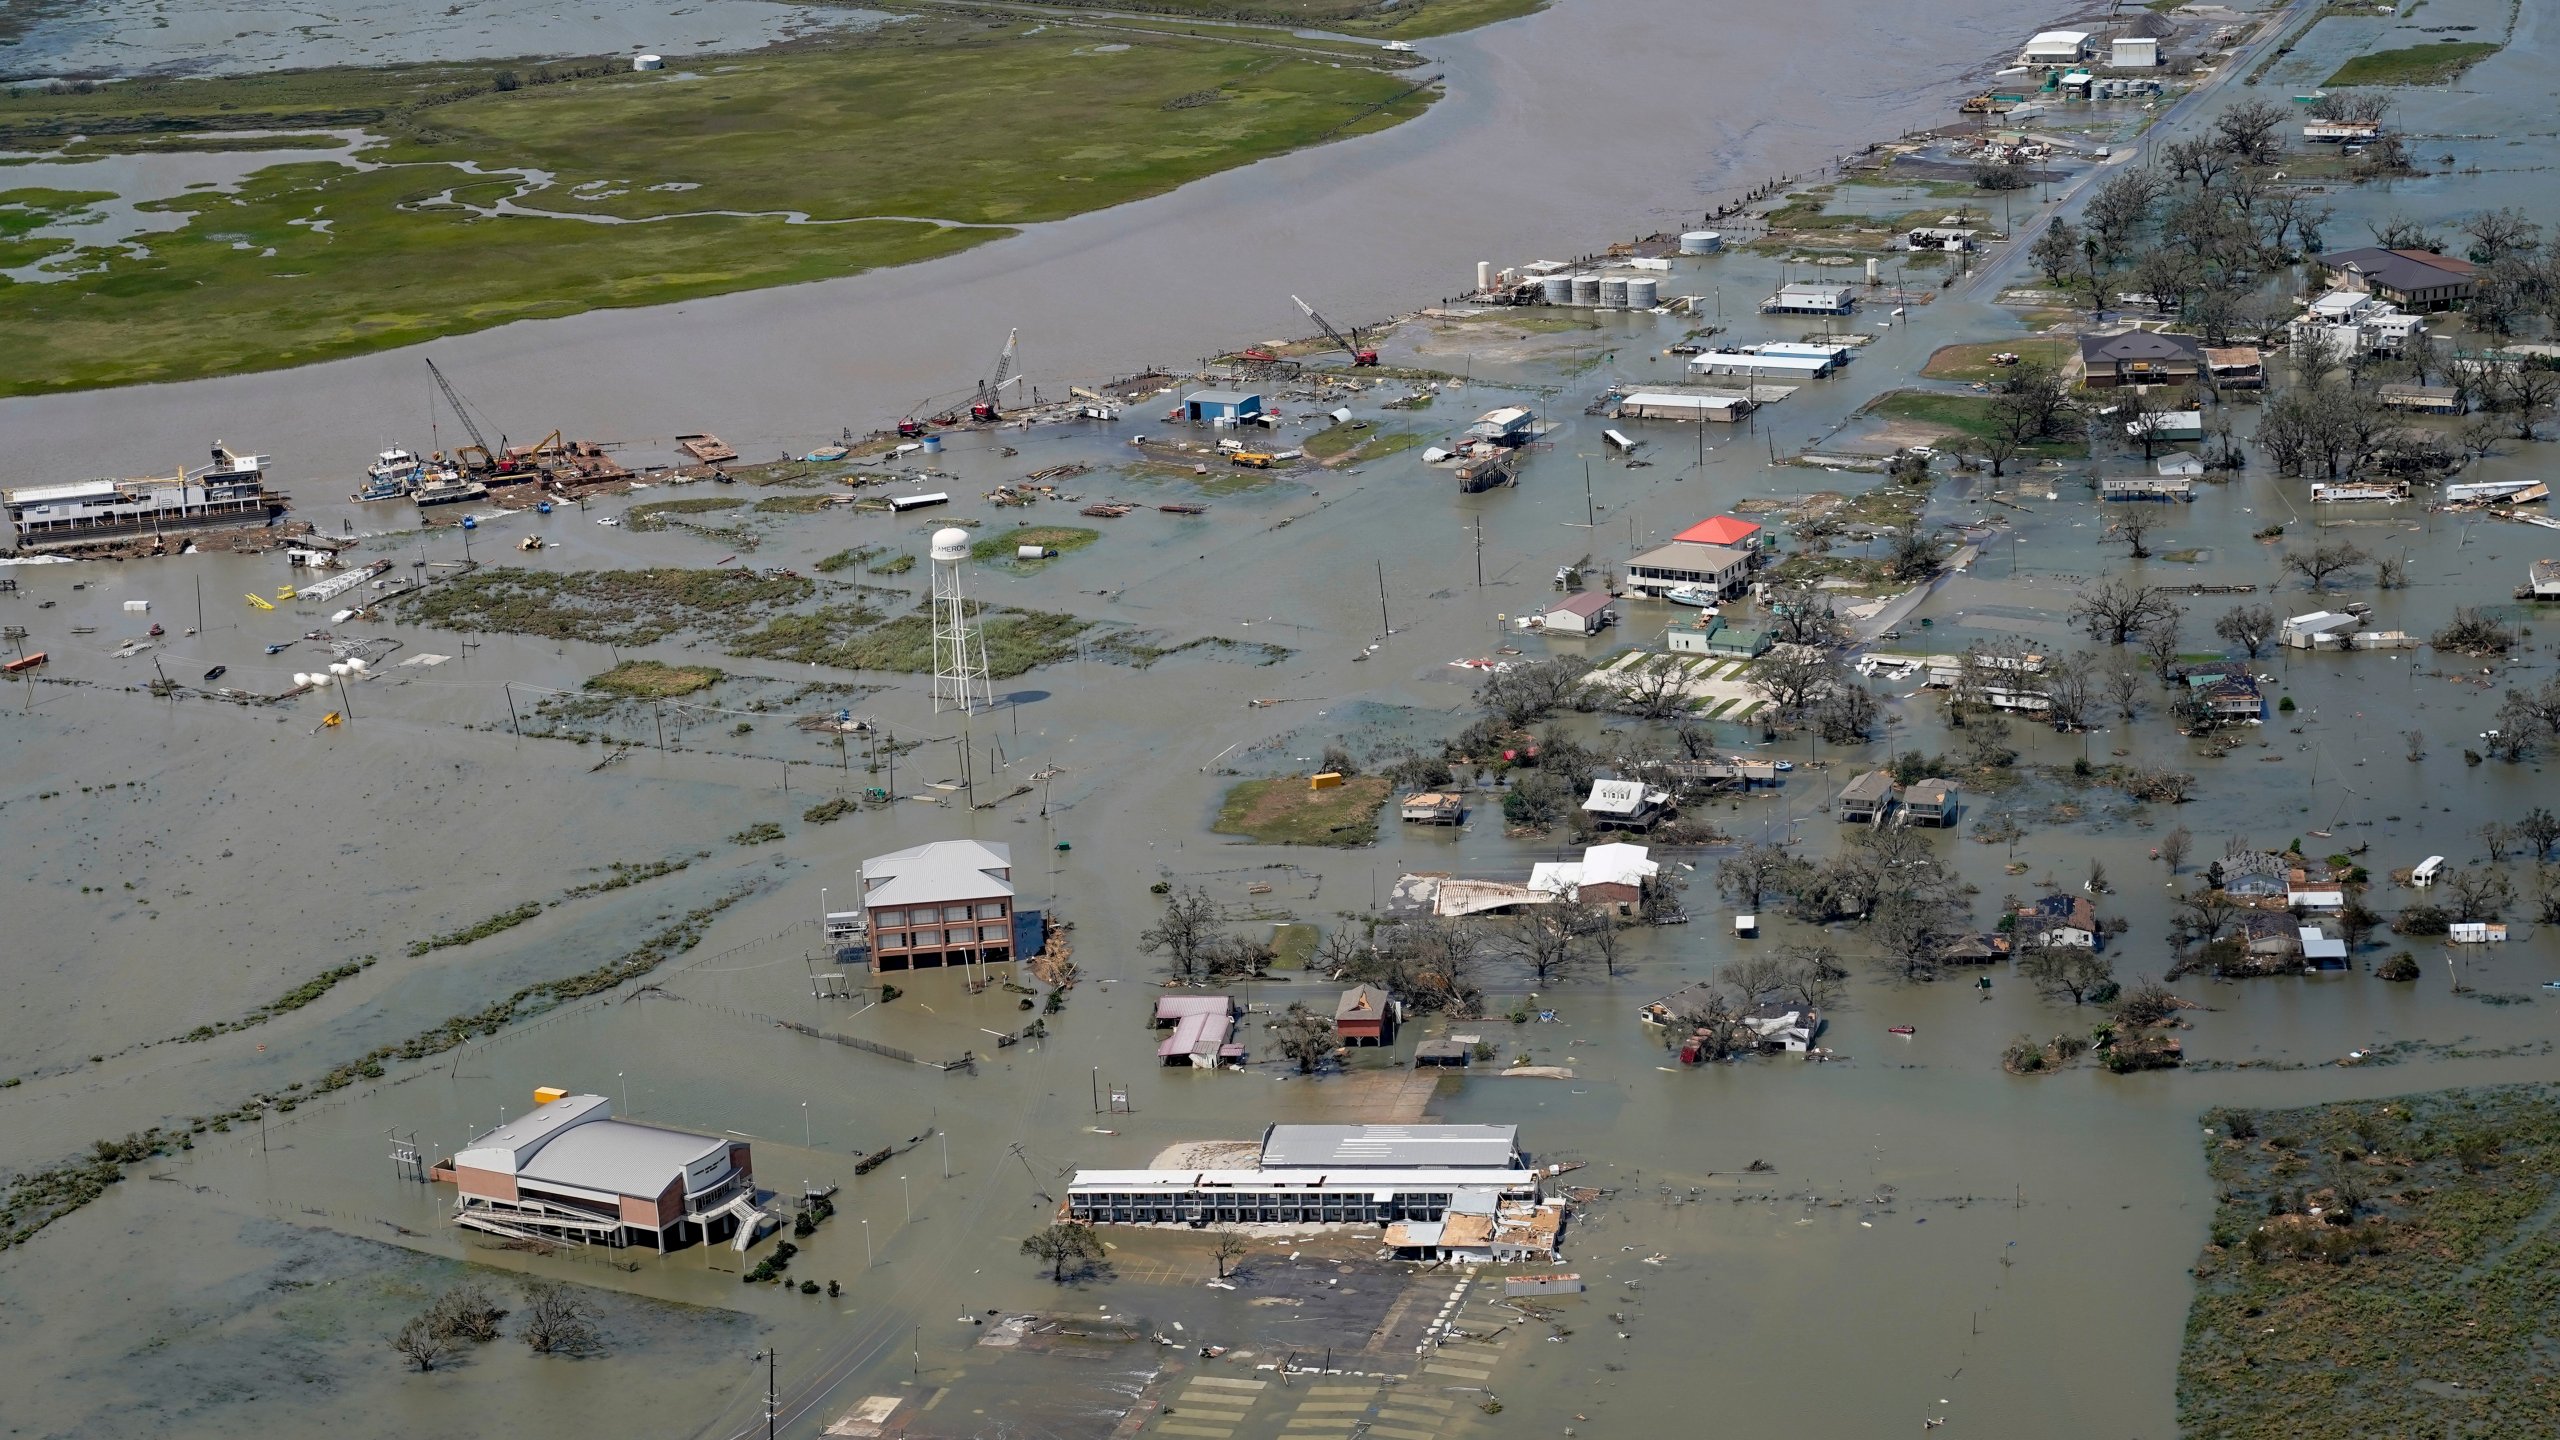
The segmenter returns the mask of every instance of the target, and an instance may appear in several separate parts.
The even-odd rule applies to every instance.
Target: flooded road
[[[1207,833],[1237,775],[1297,773],[1334,740],[1369,762],[1472,720],[1473,658],[1653,645],[1672,611],[1629,601],[1619,634],[1587,642],[1522,638],[1503,623],[1546,602],[1553,568],[1587,554],[1603,564],[1742,502],[1870,483],[1768,457],[1857,431],[1851,412],[1945,341],[2022,335],[2007,313],[1952,299],[1880,331],[1852,366],[1731,427],[1639,426],[1641,468],[1608,458],[1584,400],[1609,379],[1646,377],[1686,323],[1640,315],[1532,344],[1388,338],[1389,361],[1462,355],[1476,379],[1417,411],[1385,409],[1398,384],[1341,399],[1277,396],[1295,444],[1330,404],[1436,442],[1498,402],[1528,402],[1556,425],[1519,488],[1466,497],[1414,450],[1349,470],[1197,477],[1136,466],[1126,436],[1158,420],[957,435],[928,482],[956,498],[933,517],[752,511],[736,537],[596,525],[636,501],[800,493],[700,485],[541,516],[484,512],[475,559],[553,571],[745,561],[800,570],[855,545],[912,555],[949,519],[1094,526],[1102,538],[1051,563],[973,567],[973,594],[1154,635],[1285,648],[1187,651],[1142,669],[1079,655],[998,684],[993,712],[936,716],[920,679],[735,657],[709,635],[628,647],[329,619],[326,605],[247,606],[297,577],[278,555],[16,568],[0,613],[55,657],[42,682],[0,686],[0,922],[0,1135],[0,1168],[49,1163],[91,1142],[276,1095],[263,1123],[211,1129],[0,1261],[0,1340],[14,1425],[28,1434],[449,1435],[457,1406],[498,1406],[565,1435],[761,1433],[761,1347],[778,1347],[787,1434],[811,1435],[868,1396],[904,1397],[915,1435],[1106,1434],[1140,1400],[1199,1342],[1254,1350],[1204,1374],[1259,1383],[1233,1435],[1269,1440],[1330,1401],[1254,1367],[1312,1347],[1291,1313],[1294,1241],[1259,1244],[1239,1290],[1218,1290],[1195,1237],[1116,1231],[1108,1276],[1058,1288],[1018,1249],[1075,1167],[1140,1165],[1163,1147],[1372,1104],[1393,1052],[1309,1082],[1265,1055],[1243,1074],[1160,1069],[1152,1052],[1154,883],[1199,883],[1240,919],[1341,923],[1412,868],[1510,875],[1560,844],[1505,838],[1494,794],[1456,831],[1389,830],[1368,850],[1267,849]],[[1434,1118],[1520,1124],[1525,1147],[1608,1192],[1568,1232],[1565,1262],[1592,1290],[1557,1307],[1569,1337],[1510,1336],[1468,1377],[1345,1329],[1336,1367],[1446,1408],[1445,1435],[1639,1434],[1692,1422],[1703,1394],[1730,1425],[1866,1436],[1947,1415],[1950,1434],[2166,1436],[2190,1265],[2213,1207],[2197,1152],[2202,1111],[2556,1077],[2551,1018],[2560,940],[2524,923],[2506,946],[2411,944],[2424,976],[2178,982],[2194,1011],[2182,1072],[2005,1077],[2000,1047],[2096,1022],[2010,973],[1904,985],[1863,960],[1825,1039],[1840,1058],[1679,1070],[1636,1011],[1740,954],[1707,850],[1679,852],[1693,923],[1639,932],[1624,973],[1541,990],[1554,1022],[1456,1026],[1572,1079],[1444,1079]],[[2523,610],[2538,633],[2500,673],[2424,650],[2266,656],[2274,712],[2226,759],[2200,756],[2159,709],[2085,737],[2016,730],[2028,776],[1978,795],[1938,847],[1975,887],[1974,917],[2107,868],[2121,976],[2164,970],[2171,899],[2226,842],[2369,850],[2377,877],[2432,853],[2476,861],[2475,827],[2539,800],[2544,765],[2465,764],[2504,687],[2550,674],[2549,621]],[[916,272],[689,308],[691,354],[640,345],[633,314],[473,339],[475,395],[629,418],[680,392],[752,454],[831,433],[841,398],[918,384],[902,345],[972,368],[967,332],[1043,302],[1117,359],[1231,339],[1251,297],[1206,284],[1225,240],[1293,287],[1245,208],[1160,242],[1115,211]],[[2377,627],[2428,633],[2459,604],[2499,604],[2546,545],[2539,530],[2394,506],[2319,508],[2261,467],[2167,510],[2145,562],[2127,562],[2077,473],[1945,481],[1928,518],[1980,530],[1980,558],[1926,600],[1902,649],[1951,650],[1983,634],[2072,649],[2067,597],[2099,572],[2257,592],[2183,599],[2193,649],[2226,604],[2371,602]],[[547,1084],[607,1094],[626,1115],[751,1139],[765,1187],[845,1187],[788,1272],[843,1294],[740,1284],[732,1250],[534,1256],[466,1240],[444,1221],[451,1192],[397,1176],[395,1137],[445,1155]],[[868,854],[961,834],[1011,844],[1022,896],[1071,922],[1083,976],[1044,1040],[996,1049],[1028,998],[931,974],[888,1005],[812,998],[814,922]],[[163,463],[207,423],[288,455],[280,477],[324,530],[393,531],[409,511],[337,501],[378,431],[347,432],[367,385],[419,415],[405,356],[273,377],[11,405],[0,418],[85,414],[73,438]],[[571,1279],[609,1295],[603,1356],[551,1363],[502,1340],[431,1376],[406,1375],[381,1339],[467,1260],[484,1272]],[[1715,745],[1793,759],[1786,786],[1700,813],[1736,837],[1840,843],[1827,802],[1866,763],[1957,746],[1930,697],[1895,688],[1883,736],[1853,753],[1717,723]],[[1446,227],[1447,176],[1437,204],[1388,209],[1404,238],[1357,263],[1339,226],[1293,228],[1333,292],[1587,238],[1589,216],[1534,201],[1503,209],[1500,242]],[[520,989],[608,964],[693,910],[727,902],[698,943],[648,975],[320,1095],[328,1069]],[[2253,534],[2275,520],[2409,558],[2409,588],[2308,594]],[[1384,195],[1343,156],[1428,172],[1433,116],[1401,132],[1278,163],[1303,211]],[[274,695],[327,657],[311,628],[395,643],[351,689],[256,706],[148,695],[155,668]],[[1130,1320],[1144,1337],[1088,1360],[982,1346],[991,1309]],[[892,778],[790,720],[843,706],[897,739],[896,805],[810,822],[806,807]],[[584,680],[632,656],[720,666],[731,679],[665,707],[578,705]],[[1676,290],[1727,292],[1734,340],[1796,338],[1804,325],[1740,313],[1778,277],[1775,260],[1678,261]],[[1070,461],[1095,467],[1066,487],[1150,506],[1115,521],[979,501],[996,483]],[[2069,773],[2118,752],[2197,773],[2192,804],[2142,807]],[[461,533],[367,540],[398,575],[463,559]],[[1487,133],[1538,123],[1520,85],[1456,87]],[[1549,189],[1669,197],[1607,166],[1556,164]],[[304,1006],[226,1030],[320,972],[373,958]],[[948,1072],[782,1029],[783,1020],[937,1059],[980,1057]],[[1680,148],[1557,101],[1588,140]],[[1247,998],[1324,1005],[1334,988],[1287,974]],[[530,901],[535,917],[469,942],[409,953]],[[1083,225],[1157,257],[1150,276],[1112,244],[1043,251]],[[2014,847],[1974,839],[1971,819],[2009,811],[2030,828]],[[1742,111],[1725,122],[1768,165],[1787,142]],[[2465,478],[2534,474],[2539,452],[2508,445]],[[2388,213],[2392,194],[2340,194],[2340,229]],[[1520,31],[1577,53],[1569,5]],[[2172,878],[2150,850],[2178,824],[2198,843]],[[605,891],[612,865],[682,862],[683,870]],[[1528,52],[1508,28],[1475,38],[1487,63]],[[1532,988],[1509,968],[1493,978],[1496,1017]],[[182,418],[146,447],[130,431],[167,404]],[[917,572],[862,581],[921,597]],[[1397,1284],[1355,1266],[1333,1288]],[[1758,947],[1811,937],[1773,921]],[[115,658],[152,621],[161,645]],[[1587,736],[1632,722],[1568,717]]]

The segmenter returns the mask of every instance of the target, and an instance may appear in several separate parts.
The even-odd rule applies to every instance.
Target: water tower
[[[981,704],[993,703],[982,634],[971,616],[963,592],[963,568],[971,553],[971,537],[965,529],[953,527],[936,531],[931,540],[934,669],[933,698],[936,714],[949,705],[966,713]]]

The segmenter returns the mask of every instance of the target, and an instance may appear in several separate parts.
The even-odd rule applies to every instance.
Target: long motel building
[[[1224,1225],[1229,1224],[1374,1225],[1385,1227],[1387,1245],[1403,1258],[1465,1260],[1554,1258],[1565,1206],[1543,1196],[1544,1173],[1519,1149],[1516,1126],[1443,1124],[1381,1125],[1274,1124],[1266,1128],[1255,1163],[1240,1168],[1080,1170],[1072,1178],[1064,1208],[1068,1218],[1088,1224]]]

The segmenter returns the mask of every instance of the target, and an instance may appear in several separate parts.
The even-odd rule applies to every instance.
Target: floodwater
[[[1254,1349],[1220,1374],[1252,1378],[1302,1340],[1285,1323],[1288,1243],[1258,1250],[1239,1291],[1214,1290],[1196,1240],[1119,1231],[1108,1277],[1059,1291],[1016,1251],[1074,1165],[1140,1165],[1165,1144],[1344,1114],[1384,1055],[1328,1079],[1160,1070],[1151,1056],[1150,884],[1200,883],[1253,924],[1365,911],[1406,868],[1512,873],[1552,850],[1504,838],[1490,796],[1467,826],[1344,852],[1262,849],[1207,833],[1230,773],[1289,773],[1337,736],[1361,752],[1463,724],[1474,671],[1569,559],[1605,561],[1744,500],[1868,482],[1768,462],[1768,450],[1855,441],[1849,412],[1943,341],[2002,336],[2000,313],[1955,300],[1896,321],[1849,367],[1729,430],[1644,426],[1646,468],[1605,460],[1582,403],[1609,378],[1643,376],[1686,322],[1615,316],[1604,331],[1467,352],[1475,380],[1418,413],[1382,409],[1396,382],[1344,403],[1382,426],[1442,435],[1509,399],[1559,423],[1519,489],[1466,498],[1412,451],[1355,471],[1284,475],[1239,490],[1113,473],[1151,419],[955,438],[933,484],[960,498],[944,516],[755,516],[752,564],[796,567],[860,543],[913,552],[945,518],[1095,525],[1103,539],[1035,571],[977,566],[973,594],[1154,631],[1287,646],[1270,666],[1196,650],[1143,670],[1077,659],[999,683],[992,713],[935,716],[915,676],[859,676],[868,693],[800,693],[857,678],[667,642],[637,650],[364,624],[338,629],[399,642],[328,731],[322,695],[265,708],[150,698],[151,665],[271,693],[323,658],[307,640],[271,659],[259,647],[328,623],[318,607],[245,605],[293,579],[279,556],[12,568],[24,593],[0,607],[54,658],[50,683],[0,690],[0,910],[13,937],[1,973],[0,1166],[46,1163],[89,1141],[273,1093],[528,983],[594,968],[692,908],[740,894],[695,948],[651,977],[196,1143],[0,1261],[0,1340],[23,1433],[449,1434],[452,1404],[506,1405],[561,1433],[738,1436],[760,1427],[758,1348],[776,1346],[789,1433],[811,1434],[870,1394],[912,1397],[918,1435],[1099,1434],[1193,1341]],[[1628,974],[1549,990],[1555,1023],[1465,1027],[1574,1078],[1443,1080],[1434,1116],[1521,1124],[1524,1145],[1614,1192],[1575,1225],[1565,1261],[1593,1290],[1561,1307],[1570,1338],[1513,1340],[1478,1381],[1342,1336],[1336,1368],[1412,1377],[1400,1389],[1454,1403],[1448,1433],[1641,1433],[1685,1421],[1706,1393],[1730,1425],[1869,1435],[1946,1414],[1950,1433],[2168,1435],[2187,1276],[2213,1204],[2196,1151],[2200,1111],[2553,1077],[2550,931],[2460,956],[2422,947],[2426,977],[2179,982],[2198,1001],[2183,1073],[2007,1078],[1994,1059],[2009,1037],[2088,1027],[2011,976],[1910,987],[1862,972],[1825,1038],[1841,1059],[1674,1071],[1634,1012],[1734,955],[1708,851],[1685,855],[1694,923],[1644,933]],[[2272,656],[2261,667],[2294,702],[2224,760],[2196,757],[2157,714],[2083,738],[2018,731],[2024,760],[2054,767],[2120,750],[2198,773],[2196,801],[2173,811],[2046,779],[1968,801],[2028,820],[2018,852],[1945,835],[1987,924],[2000,897],[2110,873],[2120,974],[2158,973],[2173,888],[2148,850],[2172,824],[2196,833],[2198,867],[2225,842],[2368,845],[2377,875],[2435,853],[2473,860],[2472,827],[2535,802],[2542,768],[2463,763],[2498,694],[2421,651]],[[468,1243],[440,1221],[447,1195],[394,1174],[393,1134],[442,1155],[546,1084],[601,1091],[641,1118],[751,1137],[766,1185],[846,1187],[789,1273],[845,1286],[840,1299],[739,1284],[730,1250],[538,1259]],[[2169,511],[2141,573],[2161,584],[2251,584],[2283,614],[2364,598],[2382,627],[2430,631],[2459,603],[2499,603],[2545,545],[2534,529],[2384,506],[2297,517],[2302,487],[2257,471]],[[994,1048],[1029,1019],[1012,994],[925,975],[887,1007],[811,998],[813,921],[865,854],[960,834],[1012,844],[1021,891],[1072,921],[1083,979],[1045,1042]],[[1928,650],[1995,632],[2070,647],[2062,612],[2080,579],[2125,564],[2076,478],[1949,483],[1931,519],[1986,527],[1979,558],[1923,605]],[[407,1377],[378,1342],[438,1279],[420,1254],[583,1282],[616,1297],[601,1358],[537,1364],[504,1341],[449,1373]],[[1894,696],[1887,735],[1855,756],[1793,740],[1790,784],[1711,816],[1734,834],[1837,843],[1824,803],[1855,763],[1953,746],[1926,699]],[[556,568],[709,563],[739,547],[726,538],[597,526],[598,511],[491,517],[470,540],[478,559]],[[739,676],[703,698],[576,722],[609,740],[514,739],[509,716],[633,654],[718,664]],[[2305,595],[2250,534],[2275,518],[2410,555],[2410,589]],[[1077,1361],[977,1346],[989,1309],[1125,1316],[1179,1341]],[[889,779],[787,722],[843,704],[920,747],[897,757],[899,805],[813,826],[810,802]],[[998,481],[1076,459],[1087,498],[1206,499],[1209,514],[1078,521],[1064,505],[1001,511],[974,499]],[[298,507],[332,531],[407,524],[404,511],[336,502],[367,448],[416,441],[395,419],[296,464]],[[684,857],[681,874],[567,902],[494,937],[412,959],[407,943],[594,880],[604,865]],[[1778,265],[1739,253],[1684,265],[1671,291],[1717,290],[1736,340],[1801,332],[1746,313]],[[166,1043],[366,954],[377,962],[302,1010],[206,1041]],[[776,1028],[777,1019],[979,1065],[945,1073]],[[282,410],[322,370],[201,386]],[[371,541],[383,558],[458,561],[461,532]],[[114,660],[134,599],[150,599],[164,647]],[[1632,603],[1597,653],[1658,634],[1666,608]],[[1257,1399],[1236,1434],[1264,1440],[1301,1399]],[[2543,633],[2500,680],[2539,684],[2552,654]],[[2401,200],[2340,192],[2340,230]],[[1330,988],[1281,979],[1250,998],[1323,1001]],[[2224,599],[2196,598],[2187,625],[2199,649]],[[1294,438],[1331,401],[1283,397]],[[2479,475],[2525,474],[2535,457],[2509,448]],[[860,1178],[854,1156],[923,1137]],[[2378,1046],[2398,1063],[2339,1069],[2340,1056]],[[537,528],[559,547],[529,556],[506,547]],[[784,494],[701,486],[634,497]],[[733,839],[761,821],[788,832],[769,846]]]
[[[1844,1],[1700,15],[1670,0],[1568,4],[1481,32],[1424,43],[1450,93],[1416,122],[1209,178],[1158,198],[1042,227],[936,263],[810,286],[529,325],[437,342],[426,351],[511,434],[573,433],[625,439],[713,429],[752,455],[809,446],[896,419],[925,394],[961,390],[986,371],[1010,330],[1021,330],[1021,370],[1051,389],[1305,327],[1288,295],[1304,294],[1339,322],[1398,311],[1471,285],[1475,261],[1570,256],[1626,234],[1674,225],[1777,174],[1810,172],[1844,150],[1940,118],[1945,93],[2012,38],[2013,10],[1984,0],[1947,0],[1909,34]],[[0,402],[0,427],[32,439],[16,459],[30,474],[80,476],[157,463],[159,441],[137,435],[137,406],[153,436],[224,436],[278,456],[286,478],[340,473],[379,446],[348,432],[348,416],[415,416],[426,392],[416,350],[306,368],[294,374]]]
[[[429,7],[398,0],[354,0],[319,11],[250,0],[213,4],[128,0],[99,12],[40,17],[0,59],[0,80],[136,74],[233,74],[275,69],[501,58],[652,52],[675,57],[735,51],[806,35],[878,24],[888,17],[876,12],[755,0],[623,0],[601,5],[563,0],[465,0]]]

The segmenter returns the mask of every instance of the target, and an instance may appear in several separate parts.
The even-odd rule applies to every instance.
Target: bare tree
[[[1505,952],[1529,970],[1531,977],[1541,985],[1568,978],[1586,961],[1586,938],[1600,920],[1579,901],[1561,900],[1527,907],[1499,922],[1496,938]]]
[[[2192,834],[2183,826],[2177,826],[2163,836],[2159,846],[2160,856],[2172,877],[2177,875],[2191,852],[2193,839]]]
[[[1293,1001],[1267,1024],[1275,1046],[1284,1057],[1294,1062],[1300,1074],[1312,1074],[1339,1050],[1339,1039],[1330,1018],[1311,1010],[1302,1002]]]
[[[1779,845],[1754,842],[1746,844],[1723,859],[1718,865],[1717,884],[1722,894],[1735,906],[1747,912],[1758,912],[1775,892],[1783,888],[1783,879],[1800,863]]]
[[[581,1354],[595,1349],[599,1340],[588,1303],[571,1287],[554,1282],[536,1282],[527,1292],[524,1324],[521,1334],[531,1350],[538,1354]]]
[[[2545,807],[2535,806],[2516,822],[2516,831],[2521,838],[2531,846],[2534,859],[2540,862],[2548,859],[2555,845],[2560,843],[2560,819]]]
[[[1020,1245],[1020,1251],[1051,1265],[1053,1282],[1064,1284],[1070,1263],[1078,1264],[1103,1258],[1106,1250],[1091,1226],[1070,1221],[1049,1226],[1025,1238]]]
[[[498,1337],[501,1322],[508,1312],[496,1303],[488,1290],[479,1284],[466,1282],[439,1295],[427,1313],[429,1321],[443,1334],[454,1339],[473,1342],[486,1342]]]
[[[1211,1233],[1211,1254],[1218,1279],[1223,1280],[1228,1277],[1234,1264],[1249,1253],[1250,1242],[1242,1231],[1231,1225],[1221,1225]]]
[[[2371,557],[2350,540],[2320,541],[2308,552],[2288,549],[2283,558],[2284,569],[2303,578],[2314,591],[2326,589],[2329,577],[2368,563]]]
[[[2130,559],[2148,559],[2153,552],[2147,547],[2147,537],[2160,522],[2160,514],[2151,504],[2135,503],[2124,508],[2115,518],[2111,530],[2113,538],[2127,544]]]
[[[1845,681],[1845,673],[1831,656],[1800,645],[1773,650],[1752,665],[1745,678],[1745,687],[1767,702],[1777,718],[1791,725],[1804,719],[1815,703]]]
[[[2122,719],[2129,722],[2138,717],[2143,694],[2140,676],[2136,672],[2119,666],[2106,672],[2101,688]]]
[[[2479,839],[2488,858],[2494,864],[2501,864],[2506,861],[2517,837],[2515,828],[2505,822],[2492,820],[2484,822],[2475,828],[2474,835]]]
[[[2092,639],[2104,644],[2123,645],[2175,607],[2162,590],[2123,578],[2109,578],[2082,591],[2073,601],[2069,613],[2071,620],[2085,629]]]
[[[2479,212],[2463,225],[2463,231],[2472,238],[2474,259],[2481,264],[2493,264],[2510,256],[2529,255],[2540,249],[2542,228],[2514,207]]]
[[[1208,971],[1212,947],[1221,918],[1218,904],[1197,886],[1183,886],[1166,895],[1165,907],[1156,924],[1141,931],[1137,943],[1143,953],[1162,955],[1175,977],[1187,982],[1203,978]]]
[[[2256,660],[2271,649],[2278,633],[2278,619],[2272,608],[2263,604],[2242,604],[2233,607],[2215,621],[2214,630],[2217,637],[2239,650],[2249,659]]]
[[[2395,556],[2381,556],[2376,559],[2376,585],[2378,589],[2389,590],[2404,588],[2409,584],[2409,562],[2405,554]]]
[[[2076,651],[2054,658],[2038,679],[2047,704],[2047,716],[2055,725],[2075,730],[2086,728],[2097,697],[2097,671],[2091,655]]]
[[[2209,942],[2218,937],[2236,918],[2241,908],[2240,902],[2219,888],[2201,886],[2180,900],[2176,923],[2180,931],[2196,939]]]
[[[2280,154],[2279,133],[2289,117],[2285,109],[2263,100],[2252,100],[2226,108],[2216,118],[2214,135],[2221,148],[2239,162],[2253,165],[2269,163]]]
[[[2147,625],[2140,634],[2141,647],[2152,665],[2155,676],[2165,684],[2177,666],[2182,650],[2181,622],[2183,611],[2174,606],[2168,606],[2165,613]]]
[[[2113,983],[2113,961],[2095,951],[2076,946],[2030,943],[2021,943],[2016,956],[2018,972],[2050,999],[2068,998],[2075,1006],[2086,1003],[2092,995]]]
[[[2515,892],[2510,878],[2504,868],[2464,868],[2444,872],[2437,883],[2443,887],[2448,907],[2456,912],[2456,919],[2468,921],[2486,921],[2500,919],[2507,908],[2515,902]]]
[[[419,1372],[432,1371],[455,1352],[461,1342],[439,1330],[428,1314],[411,1317],[399,1330],[386,1338],[391,1347]]]

